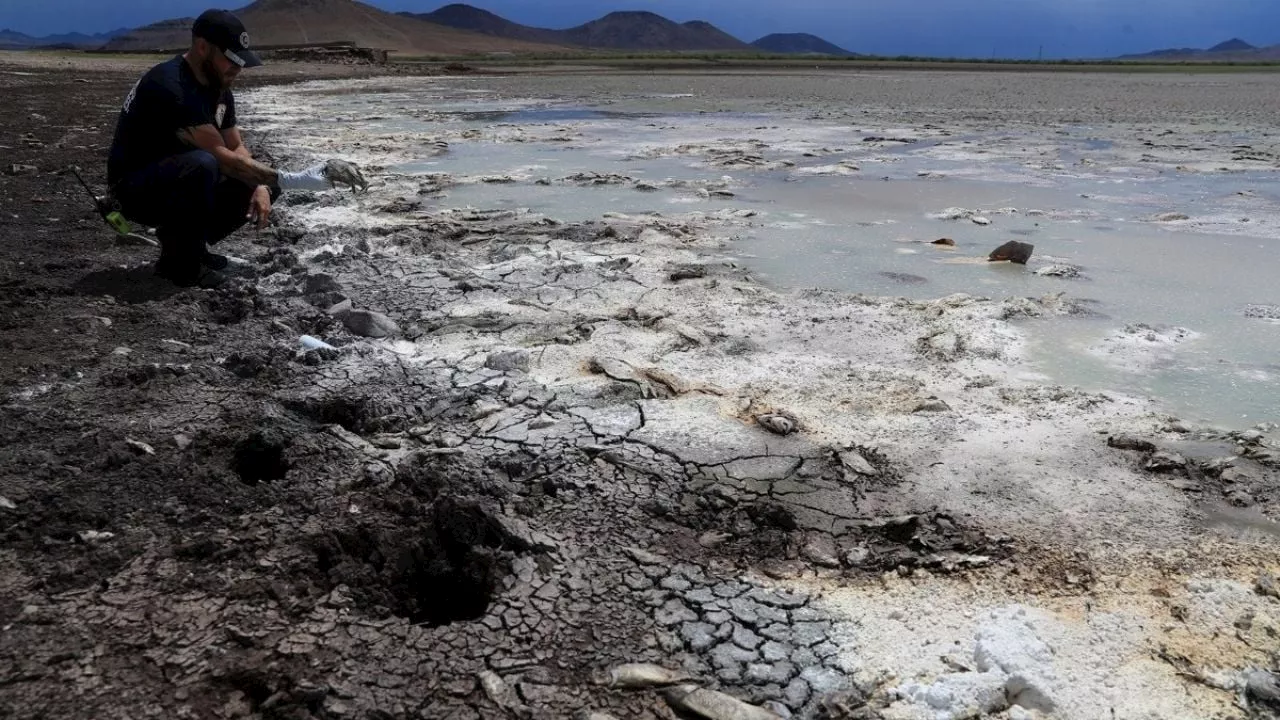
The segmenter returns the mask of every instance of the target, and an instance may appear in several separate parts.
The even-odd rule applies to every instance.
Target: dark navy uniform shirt
[[[230,91],[219,91],[200,84],[190,67],[181,55],[154,67],[141,78],[127,96],[120,114],[108,163],[108,183],[114,185],[133,173],[168,157],[190,151],[192,147],[179,138],[178,133],[182,129],[211,123],[220,130],[226,130],[236,126],[235,102]]]

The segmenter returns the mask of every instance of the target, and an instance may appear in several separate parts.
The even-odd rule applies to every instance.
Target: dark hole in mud
[[[376,614],[389,613],[424,625],[435,626],[478,619],[486,612],[509,565],[500,550],[519,546],[496,520],[477,505],[444,498],[425,511],[426,517],[413,527],[374,527],[367,525],[328,533],[314,539],[318,568],[330,586],[347,585],[355,602]]]
[[[268,482],[283,479],[289,470],[289,464],[283,455],[288,446],[287,440],[275,431],[258,431],[239,443],[235,451],[234,468],[241,481],[248,485],[255,485],[264,481]]]

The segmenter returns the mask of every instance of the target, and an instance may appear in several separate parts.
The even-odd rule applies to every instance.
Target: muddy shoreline
[[[987,717],[1079,717],[1105,705],[1160,716],[1225,716],[1248,669],[1267,666],[1275,599],[1253,588],[1274,557],[1274,537],[1217,526],[1202,509],[1246,492],[1250,516],[1264,521],[1275,509],[1275,454],[1267,433],[1213,436],[1154,413],[1140,400],[1006,381],[1009,317],[1070,312],[1062,300],[955,297],[922,301],[767,288],[721,257],[737,215],[692,213],[563,222],[514,211],[455,208],[419,193],[421,180],[380,169],[371,195],[292,197],[269,232],[229,240],[230,253],[253,260],[255,275],[219,292],[174,292],[147,280],[147,252],[115,246],[59,167],[100,163],[126,73],[80,75],[0,75],[17,100],[2,109],[12,151],[37,171],[0,178],[7,221],[0,270],[6,352],[3,381],[0,535],[0,703],[18,717],[569,717],[583,711],[665,719],[675,711],[658,690],[610,686],[606,672],[624,663],[656,662],[704,686],[783,713],[820,717],[916,717],[934,687],[983,693]],[[961,670],[972,635],[1006,669],[1037,641],[1062,648],[1063,666],[1028,670],[1046,702],[1007,691],[1011,669]],[[400,328],[396,339],[360,338],[331,309],[343,301],[388,315]],[[272,128],[259,149],[292,163],[331,150],[311,127],[297,137]],[[1089,632],[1121,637],[1103,655],[1119,683],[1057,677],[1086,665]],[[269,87],[257,96],[258,123],[287,124]],[[1205,455],[1174,459],[1142,442],[1182,448],[1194,439]],[[321,337],[338,349],[302,352],[299,336]],[[951,655],[916,646],[956,637]],[[949,655],[933,665],[907,656]]]

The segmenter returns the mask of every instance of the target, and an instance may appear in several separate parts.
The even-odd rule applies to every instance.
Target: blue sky
[[[519,22],[546,27],[568,27],[595,18],[611,10],[640,9],[657,12],[679,21],[705,19],[748,41],[771,32],[811,32],[856,52],[978,57],[1036,57],[1042,46],[1045,57],[1103,57],[1167,47],[1206,47],[1236,36],[1258,45],[1280,44],[1280,2],[1269,0],[551,0],[474,0],[474,4]],[[211,0],[0,0],[0,26],[38,35],[70,31],[93,32],[138,25],[174,16],[198,14]],[[430,11],[445,3],[428,0],[373,0],[369,3],[389,10]]]

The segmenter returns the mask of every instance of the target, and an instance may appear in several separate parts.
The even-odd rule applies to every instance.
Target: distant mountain
[[[431,13],[419,14],[404,12],[399,14],[446,26],[497,37],[555,44],[561,44],[566,42],[559,31],[526,26],[505,19],[491,12],[465,4],[449,4]]]
[[[750,44],[754,47],[767,52],[785,54],[815,54],[845,57],[854,57],[857,53],[850,52],[816,36],[805,33],[778,33],[763,37]]]
[[[1145,53],[1122,56],[1118,59],[1127,60],[1203,61],[1262,61],[1280,58],[1280,46],[1260,48],[1237,38],[1233,38],[1207,49],[1189,48],[1174,48],[1158,50]]]
[[[695,21],[680,24],[650,12],[633,11],[615,12],[581,26],[560,30],[529,27],[508,20],[488,11],[463,4],[451,4],[427,14],[405,14],[416,18],[451,27],[498,37],[599,49],[655,51],[700,51],[749,50],[750,46],[707,22]]]
[[[573,44],[586,47],[626,50],[675,51],[733,50],[749,50],[750,46],[707,23],[693,22],[682,25],[654,13],[643,11],[619,11],[563,32],[564,36]]]
[[[126,33],[128,29],[120,29],[109,32],[90,35],[79,33],[58,34],[38,37],[7,29],[0,29],[0,49],[23,49],[53,47],[65,47],[88,48],[98,47],[117,36]]]
[[[1216,45],[1207,51],[1211,53],[1249,51],[1259,49],[1254,46],[1238,38],[1232,39]]]
[[[361,47],[377,48],[405,54],[434,55],[456,55],[499,52],[556,52],[566,49],[552,45],[469,32],[416,18],[390,13],[354,0],[258,0],[236,12],[248,29],[254,47],[352,42]],[[181,49],[189,45],[192,19],[184,18],[164,21],[130,31],[109,41],[103,49],[111,51],[144,51]]]

